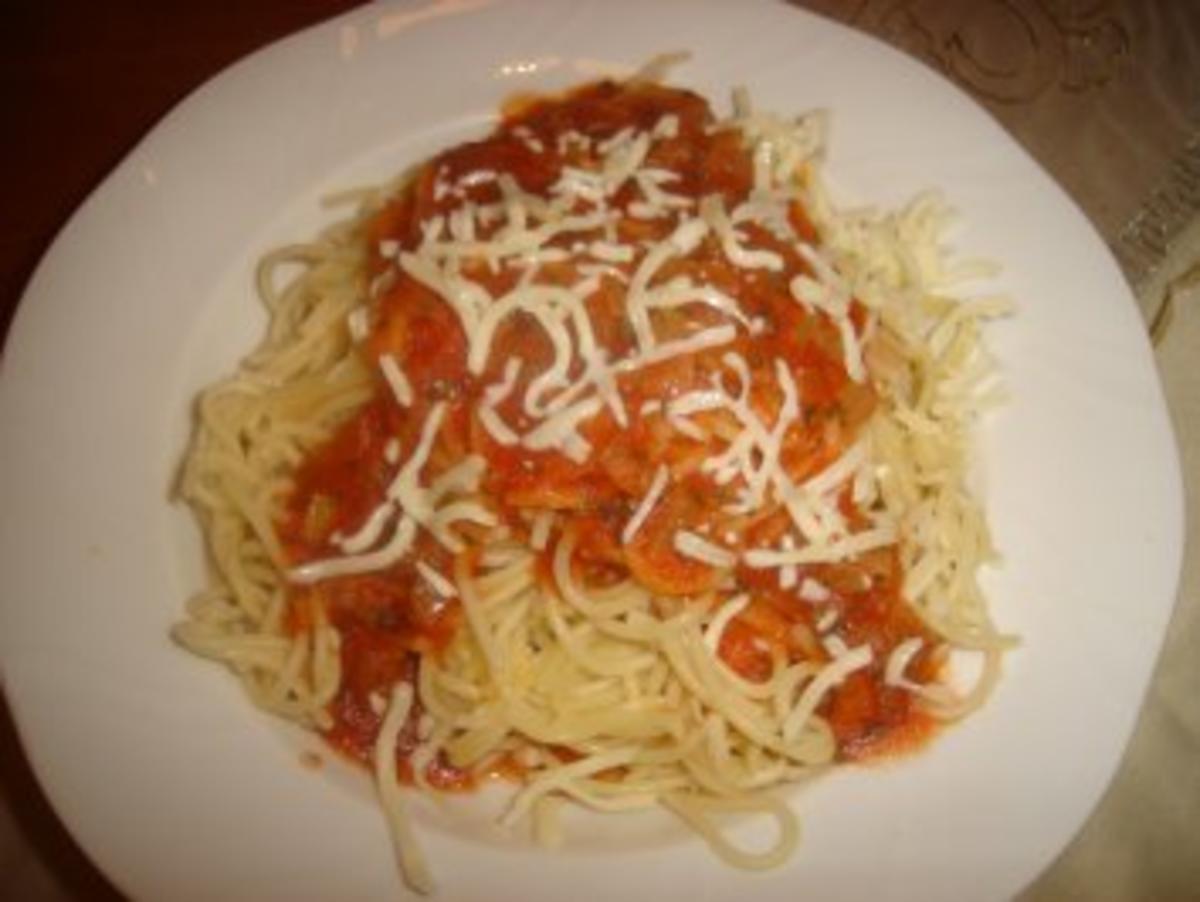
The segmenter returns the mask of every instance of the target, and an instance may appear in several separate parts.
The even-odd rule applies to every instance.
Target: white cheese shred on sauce
[[[337,576],[371,572],[385,568],[401,560],[408,552],[416,536],[418,523],[428,522],[434,514],[419,483],[419,475],[432,451],[433,443],[447,408],[446,402],[437,402],[425,420],[417,446],[387,489],[385,498],[368,517],[365,525],[358,535],[347,540],[355,551],[345,556],[312,561],[291,569],[288,573],[289,578],[298,583],[310,583]],[[379,538],[382,525],[389,521],[397,508],[402,512],[390,538],[379,548],[373,551],[364,551]]]
[[[622,543],[626,545],[632,542],[634,538],[653,510],[659,499],[668,485],[670,474],[669,470],[665,464],[660,464],[656,470],[648,489],[639,502],[623,529],[621,535]]]
[[[674,533],[673,542],[673,547],[681,555],[709,565],[719,569],[731,569],[737,563],[737,556],[730,550],[709,541],[697,534],[686,530],[678,530]]]
[[[433,567],[424,561],[416,561],[416,569],[424,580],[438,595],[444,598],[453,598],[458,594],[455,586],[450,580]]]
[[[803,600],[810,603],[817,604],[824,603],[830,599],[832,594],[826,586],[814,578],[805,576],[801,583],[798,593],[799,597]]]
[[[413,388],[394,356],[390,354],[380,355],[379,364],[382,372],[399,406],[404,407],[411,407],[414,399]]]
[[[547,548],[556,517],[554,511],[544,510],[536,513],[530,530],[529,545],[536,551],[542,551]]]

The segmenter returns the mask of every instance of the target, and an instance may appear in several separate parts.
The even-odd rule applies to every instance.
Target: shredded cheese
[[[555,515],[553,511],[538,511],[534,517],[529,540],[530,547],[537,551],[543,551],[547,546],[555,521]]]
[[[438,402],[431,409],[423,424],[417,444],[386,490],[384,500],[369,514],[365,524],[357,533],[338,542],[341,550],[349,552],[344,556],[312,561],[291,569],[287,575],[296,583],[310,583],[336,576],[377,571],[396,563],[406,555],[416,537],[418,525],[427,526],[435,537],[453,553],[461,549],[461,543],[448,530],[449,523],[463,519],[491,526],[496,521],[493,514],[475,503],[458,502],[434,509],[442,495],[456,484],[463,484],[463,474],[478,473],[479,460],[469,458],[436,485],[427,490],[420,485],[420,473],[426,464],[447,409],[447,402]],[[395,520],[392,536],[380,547],[373,551],[364,551],[377,541],[387,523]]]
[[[579,434],[577,430],[581,423],[596,415],[602,407],[602,402],[597,397],[590,397],[555,413],[522,438],[522,445],[530,450],[539,451],[554,449],[559,450],[575,462],[585,461],[590,451],[590,446]]]
[[[503,402],[512,392],[521,368],[521,361],[513,357],[506,364],[500,381],[484,390],[483,401],[478,410],[479,419],[484,428],[498,444],[509,446],[517,444],[520,438],[518,434],[505,423],[496,409],[497,405]]]
[[[623,528],[621,535],[622,543],[627,545],[632,541],[650,514],[668,485],[670,473],[665,464],[660,464],[657,468],[647,491],[640,500],[633,513]]]
[[[424,561],[417,560],[415,568],[421,576],[438,595],[444,598],[453,598],[458,594],[454,584],[438,571]]]
[[[394,356],[390,354],[380,355],[379,364],[382,372],[398,404],[402,407],[411,407],[414,398],[411,384],[403,372]]]
[[[820,604],[827,601],[831,598],[832,594],[826,586],[817,580],[811,577],[805,577],[802,582],[799,589],[798,594],[801,599],[807,602],[815,604]]]
[[[768,568],[791,564],[829,563],[858,557],[868,551],[893,544],[897,539],[896,529],[889,525],[881,525],[825,544],[805,546],[794,550],[752,549],[744,552],[743,559],[748,566],[756,568]]]
[[[715,544],[692,532],[685,530],[677,530],[673,537],[673,545],[676,551],[682,555],[720,569],[731,569],[737,563],[737,557],[734,553],[723,547]]]

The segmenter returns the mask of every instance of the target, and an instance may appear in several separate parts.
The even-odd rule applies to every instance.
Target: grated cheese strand
[[[640,500],[633,513],[623,528],[621,535],[622,544],[628,545],[634,538],[650,514],[668,485],[670,473],[665,464],[660,464],[657,468],[647,491]]]

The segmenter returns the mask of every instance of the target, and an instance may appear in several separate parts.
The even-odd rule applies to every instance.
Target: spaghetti
[[[1008,308],[1000,299],[952,300],[950,290],[975,270],[950,266],[938,241],[947,213],[931,195],[892,215],[837,210],[816,174],[826,125],[819,114],[788,120],[757,111],[738,93],[731,117],[716,120],[701,97],[644,79],[587,85],[564,96],[514,105],[490,137],[445,151],[387,190],[365,194],[361,210],[311,244],[277,250],[262,262],[258,285],[272,316],[266,339],[233,376],[204,393],[181,487],[204,525],[215,577],[173,633],[186,648],[231,666],[259,706],[320,731],[332,745],[373,768],[409,886],[425,893],[433,884],[402,811],[401,781],[426,790],[466,789],[497,773],[517,782],[502,823],[532,822],[536,836],[557,837],[554,812],[563,798],[603,812],[664,806],[698,831],[718,855],[740,868],[772,868],[786,859],[799,836],[792,810],[770,792],[837,764],[918,745],[939,721],[962,717],[985,701],[1009,641],[992,627],[976,573],[993,555],[984,518],[965,486],[972,420],[998,396],[979,329]],[[760,811],[778,822],[777,842],[761,853],[738,848],[719,829],[724,812]],[[965,695],[948,685],[948,656],[957,649],[980,654],[983,674]],[[299,265],[301,272],[279,289],[279,269]]]

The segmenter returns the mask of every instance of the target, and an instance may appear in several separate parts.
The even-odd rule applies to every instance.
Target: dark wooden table
[[[4,329],[35,264],[71,212],[147,130],[188,93],[229,64],[281,36],[358,5],[348,0],[277,0],[273,2],[226,0],[184,4],[140,0],[111,0],[102,4],[65,0],[6,0],[0,12],[5,51],[0,57],[0,99],[5,137],[0,143],[0,163],[8,177],[3,193],[4,227],[0,234],[0,332]]]
[[[146,131],[191,91],[232,62],[282,36],[358,5],[348,0],[276,0],[272,2],[225,0],[180,4],[141,0],[109,0],[103,4],[66,0],[7,0],[0,11],[0,28],[6,48],[0,56],[0,113],[4,135],[0,143],[0,171],[8,174],[3,189],[3,227],[0,231],[0,336],[4,336],[25,285],[43,253],[72,212]],[[0,695],[0,899],[120,899],[120,895],[77,846],[46,801],[21,750],[7,706]]]

